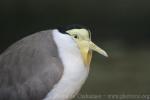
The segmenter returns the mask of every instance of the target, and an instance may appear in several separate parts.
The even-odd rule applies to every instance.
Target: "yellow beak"
[[[82,41],[77,41],[78,44],[83,58],[84,59],[84,63],[89,66],[91,61],[92,55],[92,51],[94,51],[99,52],[97,53],[104,55],[102,56],[108,57],[107,53],[102,49],[96,45],[91,41],[88,41],[84,40]]]
[[[68,33],[72,36],[78,35],[76,36],[78,36],[78,38],[74,38],[74,36],[73,38],[76,42],[78,45],[82,56],[84,61],[85,65],[89,66],[91,61],[92,55],[92,51],[94,51],[99,52],[97,53],[104,55],[102,56],[108,57],[107,53],[102,49],[96,45],[91,41],[91,33],[90,31],[83,28],[84,29],[74,29],[66,31]]]
[[[106,57],[108,57],[108,54],[102,49],[96,45],[92,42],[90,40],[89,45],[90,49],[99,53],[100,54],[101,54]]]

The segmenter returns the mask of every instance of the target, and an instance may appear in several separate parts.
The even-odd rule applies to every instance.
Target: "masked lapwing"
[[[95,51],[107,57],[107,53],[96,45],[91,41],[91,33],[89,29],[80,25],[71,25],[64,27],[59,27],[58,29],[54,29],[38,32],[28,36],[22,39],[15,43],[0,55],[0,100],[69,100],[73,98],[79,91],[85,81],[87,77],[89,72],[92,55],[92,51]]]

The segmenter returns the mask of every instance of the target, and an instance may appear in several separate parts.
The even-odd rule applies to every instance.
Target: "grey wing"
[[[7,49],[0,57],[0,100],[40,100],[46,96],[46,95],[60,79],[63,72],[63,66],[61,61],[59,58],[56,45],[52,37],[51,31],[49,29],[48,31],[44,31],[36,33],[25,38],[19,41]]]

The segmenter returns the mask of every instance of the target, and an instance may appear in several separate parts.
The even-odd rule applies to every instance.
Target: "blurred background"
[[[1,0],[0,3],[0,54],[9,46],[13,43],[26,36],[33,33],[38,31],[45,30],[56,27],[59,25],[77,24],[81,24],[90,27],[92,34],[92,38],[95,43],[107,51],[110,57],[106,58],[94,52],[91,66],[90,75],[79,94],[74,100],[89,100],[87,99],[96,100],[119,100],[121,99],[112,98],[104,97],[109,95],[119,95],[123,94],[136,95],[150,95],[150,57],[150,0]],[[94,96],[95,95],[105,96],[101,98],[94,97],[96,98],[79,98],[82,96],[87,95],[85,94]],[[148,100],[150,99],[132,98],[127,98],[123,100],[135,99],[136,100]]]

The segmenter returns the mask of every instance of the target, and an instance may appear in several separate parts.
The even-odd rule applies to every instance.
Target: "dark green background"
[[[0,3],[0,52],[4,51],[7,47],[16,41],[23,37],[38,31],[44,30],[56,27],[59,25],[78,24],[86,25],[90,27],[92,31],[92,38],[95,43],[107,51],[110,57],[106,58],[96,53],[94,53],[93,59],[91,64],[91,68],[89,77],[81,91],[79,95],[86,94],[93,95],[126,94],[150,95],[150,57],[150,7],[150,0],[1,0]],[[104,97],[98,100],[117,100],[115,99],[109,99]],[[136,100],[146,100],[144,99],[135,99]],[[130,100],[129,98],[125,100]],[[83,100],[87,100],[87,98]]]

